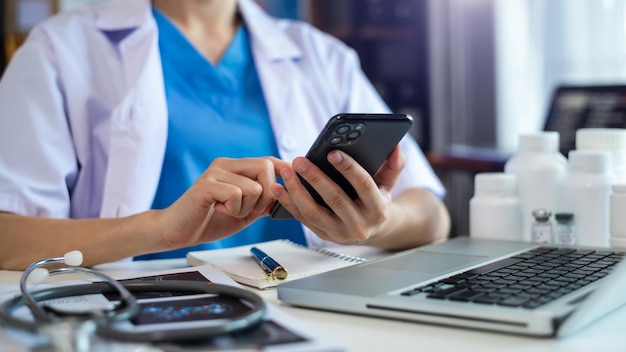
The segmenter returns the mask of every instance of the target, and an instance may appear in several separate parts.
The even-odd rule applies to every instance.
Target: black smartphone
[[[327,123],[306,156],[310,160],[329,176],[333,180],[353,199],[357,198],[356,192],[352,186],[334,166],[328,162],[327,157],[328,153],[333,150],[342,150],[353,158],[371,175],[377,171],[411,127],[413,119],[409,114],[368,114],[342,113],[332,117]],[[292,215],[277,201],[270,213],[271,217],[275,219],[291,219]],[[330,209],[317,192],[304,180],[299,178],[305,187],[318,204]]]

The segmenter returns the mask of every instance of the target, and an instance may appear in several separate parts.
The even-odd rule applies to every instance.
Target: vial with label
[[[522,241],[522,232],[521,209],[519,200],[517,196],[516,181],[516,175],[494,172],[492,173],[478,173],[475,177],[475,190],[474,195],[470,201],[470,236],[476,238],[481,238],[511,240]]]
[[[554,217],[556,222],[554,226],[554,244],[571,245],[576,245],[576,238],[574,224],[574,217],[573,213],[556,213]]]
[[[546,244],[552,244],[552,225],[550,221],[551,212],[545,209],[537,209],[532,211],[532,215],[535,219],[531,226],[531,242],[535,243]]]
[[[609,226],[610,230],[610,243],[611,247],[615,247],[626,248],[626,183],[614,183],[612,186],[612,191],[610,195],[610,222]]]

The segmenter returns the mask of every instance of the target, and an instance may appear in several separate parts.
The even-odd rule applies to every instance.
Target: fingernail
[[[301,173],[305,172],[308,168],[308,164],[304,161],[300,161],[302,162],[299,162],[294,165],[294,170],[295,168],[296,172]]]
[[[281,176],[283,179],[287,179],[291,177],[292,175],[292,173],[290,169],[288,168],[282,168],[280,171]]]
[[[328,160],[333,164],[339,164],[343,159],[343,157],[340,152],[336,151],[332,151],[328,156]]]

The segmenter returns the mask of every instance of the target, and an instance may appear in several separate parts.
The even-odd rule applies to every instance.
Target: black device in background
[[[353,199],[357,198],[356,192],[349,182],[327,160],[328,153],[333,150],[341,150],[351,156],[371,175],[377,171],[411,127],[414,118],[407,114],[353,114],[343,113],[334,116],[330,119],[316,140],[306,156],[332,179]],[[273,219],[291,219],[292,215],[277,201],[270,213]],[[307,182],[300,178],[303,184],[318,204],[330,209],[319,195]]]
[[[575,148],[576,131],[581,128],[626,128],[626,85],[564,85],[556,88],[551,99],[551,104],[544,128],[545,131],[555,131],[560,133],[560,152],[567,157],[569,152]]]

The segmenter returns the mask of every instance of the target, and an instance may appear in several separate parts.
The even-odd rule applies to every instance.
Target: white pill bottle
[[[573,150],[569,152],[569,162],[568,171],[559,188],[559,199],[558,212],[572,212],[576,223],[577,241],[579,245],[609,247],[609,200],[611,192],[612,177],[609,172],[609,163],[610,157],[608,153],[603,151]]]
[[[537,209],[545,209],[554,213],[557,202],[558,185],[565,176],[567,169],[567,160],[559,151],[559,133],[546,131],[530,134],[522,134],[519,138],[518,150],[505,164],[505,173],[515,175],[517,179],[517,193],[521,204],[522,220],[522,240],[531,242],[531,226],[534,222],[533,211]]]
[[[474,186],[475,188],[474,195],[470,201],[470,237],[479,238],[522,241],[521,209],[520,204],[517,194],[517,184],[515,175],[500,173],[480,173],[475,176]]]

